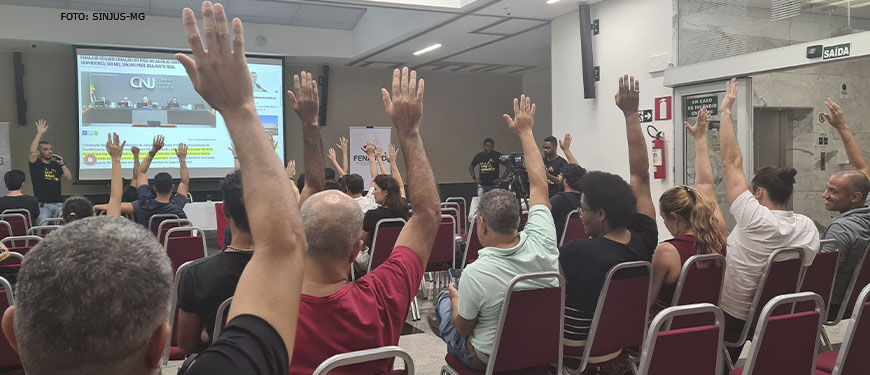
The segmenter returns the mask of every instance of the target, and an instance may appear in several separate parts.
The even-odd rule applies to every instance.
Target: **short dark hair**
[[[226,175],[221,184],[221,188],[223,196],[223,207],[225,216],[232,219],[238,229],[248,233],[250,232],[250,227],[245,205],[243,193],[242,173],[237,170]]]
[[[850,170],[837,173],[844,175],[848,180],[848,186],[851,191],[850,193],[858,192],[862,194],[862,200],[866,200],[867,197],[870,192],[870,181],[864,173],[857,170]]]
[[[138,199],[138,193],[137,188],[131,185],[129,185],[124,188],[122,195],[121,201],[124,202],[130,202],[137,201]]]
[[[336,172],[334,169],[330,168],[326,167],[328,168],[325,168],[325,179],[328,180],[335,180],[336,178]]]
[[[330,179],[331,180],[326,180],[324,186],[324,190],[337,190],[344,191],[340,182],[336,180]]]
[[[494,189],[482,195],[479,202],[477,211],[479,216],[484,220],[488,228],[499,234],[514,234],[518,229],[520,218],[520,210],[518,201],[515,194],[503,189]]]
[[[766,166],[757,170],[751,181],[751,185],[753,192],[758,188],[763,188],[767,193],[771,201],[778,204],[787,204],[792,195],[797,171],[792,167],[781,168],[773,166]]]
[[[558,141],[556,137],[552,136],[549,136],[544,139],[544,142],[549,142],[554,144],[558,144]]]
[[[40,140],[39,145],[47,144],[50,145],[51,143],[52,142],[45,141],[41,141]]]
[[[7,189],[11,191],[14,190],[20,190],[23,184],[26,180],[26,176],[24,172],[20,170],[11,170],[6,172],[4,176],[4,181]]]
[[[169,173],[165,172],[159,172],[153,179],[153,184],[158,194],[167,194],[171,192],[173,185],[173,181],[172,177]]]
[[[305,184],[305,174],[303,171],[295,180],[295,182],[297,186],[297,188],[300,192],[301,193],[304,188]]]
[[[483,140],[483,144],[486,145],[488,143],[490,143],[494,145],[494,140],[491,138],[486,138]]]
[[[561,173],[563,178],[570,188],[575,190],[582,191],[580,187],[580,181],[586,173],[586,169],[578,165],[574,164],[567,164],[562,168]]]
[[[617,175],[600,171],[592,171],[587,173],[581,178],[579,186],[587,206],[592,210],[603,210],[611,228],[627,227],[636,213],[637,200],[631,187],[623,178]]]
[[[62,217],[65,223],[68,224],[79,219],[81,219],[93,216],[93,204],[89,199],[83,196],[71,196],[65,200],[62,206]]]
[[[342,178],[342,182],[346,189],[347,193],[352,195],[361,194],[364,189],[364,182],[362,177],[358,174],[350,174],[346,175]]]

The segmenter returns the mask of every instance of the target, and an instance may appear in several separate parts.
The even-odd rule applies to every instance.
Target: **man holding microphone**
[[[40,140],[48,128],[45,120],[41,119],[36,122],[37,132],[30,146],[29,165],[34,194],[40,201],[40,219],[59,217],[62,208],[61,183],[60,178],[71,181],[72,177],[61,156],[53,153],[52,146],[49,142]]]

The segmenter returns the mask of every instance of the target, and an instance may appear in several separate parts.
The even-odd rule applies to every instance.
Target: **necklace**
[[[250,253],[254,252],[255,249],[253,248],[239,248],[232,246],[229,245],[225,248],[229,249],[234,250],[238,252],[246,253]]]

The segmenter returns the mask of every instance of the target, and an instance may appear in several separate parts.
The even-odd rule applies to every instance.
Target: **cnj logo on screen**
[[[131,87],[139,89],[143,88],[152,89],[156,88],[156,79],[152,77],[148,78],[144,78],[136,76],[130,78],[130,83]]]

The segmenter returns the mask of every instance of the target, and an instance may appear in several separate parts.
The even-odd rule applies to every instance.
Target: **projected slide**
[[[188,144],[187,164],[192,178],[218,178],[233,170],[234,160],[230,150],[231,142],[222,117],[197,94],[182,65],[176,61],[172,53],[81,48],[76,50],[79,86],[79,180],[99,180],[111,178],[111,160],[105,150],[106,133],[117,132],[128,144],[122,159],[122,165],[128,177],[133,166],[133,159],[129,149],[132,144],[141,149],[140,159],[150,150],[153,136],[160,133],[166,137],[166,146],[154,158],[148,173],[149,177],[161,171],[177,174],[178,164],[173,148],[180,142]],[[257,111],[266,130],[276,143],[276,151],[283,162],[283,67],[281,59],[248,58]]]

